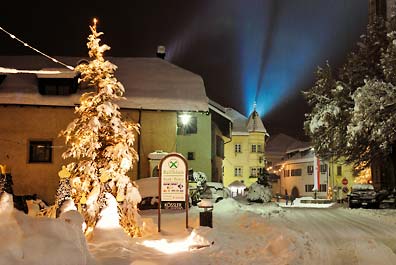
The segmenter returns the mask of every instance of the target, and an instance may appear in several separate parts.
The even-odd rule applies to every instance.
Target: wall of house
[[[290,161],[286,161],[283,165],[283,169],[281,173],[281,180],[280,178],[281,189],[280,187],[281,194],[285,194],[286,192],[290,195],[295,187],[298,191],[299,197],[308,196],[314,197],[314,193],[309,188],[306,192],[306,185],[314,185],[314,173],[308,173],[308,166],[313,166],[313,157],[312,160],[304,162]],[[327,163],[327,168],[326,172],[320,172],[320,184],[325,184],[328,189],[329,180],[329,176],[328,165]],[[288,176],[284,173],[288,170],[292,170],[295,169],[301,169],[301,176]],[[321,198],[327,198],[327,190],[324,192],[317,192],[317,196]],[[323,162],[320,163],[323,164]]]
[[[199,112],[191,112],[190,115],[197,118],[197,133],[193,134],[177,135],[176,148],[177,152],[182,154],[186,159],[188,159],[188,152],[194,152],[194,159],[192,160],[187,160],[188,163],[188,168],[192,168],[194,171],[198,171],[203,172],[206,174],[208,181],[211,181],[212,172],[211,171],[211,118],[210,114],[203,113]]]
[[[265,167],[264,161],[265,159],[264,151],[265,149],[264,133],[253,132],[249,134],[243,135],[233,135],[231,142],[225,145],[224,175],[224,185],[227,186],[231,183],[236,180],[242,181],[248,187],[253,183],[257,181],[257,178],[251,177],[251,168],[254,167],[258,168],[261,167]],[[252,152],[252,144],[260,144],[263,152]],[[235,167],[242,167],[242,176],[234,176],[234,171]],[[235,152],[235,145],[240,143],[241,147],[241,152],[239,153]]]
[[[70,122],[75,118],[74,108],[68,107],[10,106],[0,106],[0,164],[5,164],[10,170],[13,180],[13,189],[15,194],[19,195],[36,194],[49,203],[53,204],[59,180],[58,173],[62,166],[71,162],[60,157],[66,149],[63,137],[58,137],[60,131],[65,129]],[[140,153],[140,160],[128,174],[134,180],[138,178],[149,176],[148,154],[156,150],[162,150],[168,152],[174,152],[176,148],[176,112],[121,110],[123,119],[129,120],[141,123],[140,135],[135,134],[135,150]],[[29,140],[49,140],[53,141],[52,156],[52,163],[29,163]]]
[[[58,173],[62,164],[68,163],[62,159],[61,155],[66,149],[64,146],[64,139],[58,136],[59,132],[67,127],[69,122],[74,119],[73,108],[30,107],[8,106],[0,106],[0,164],[6,164],[10,170],[13,180],[13,187],[14,193],[18,195],[37,194],[43,199],[49,203],[53,203],[59,178]],[[29,155],[29,140],[49,140],[53,141],[52,156],[52,163],[28,163]]]
[[[139,167],[140,167],[139,171],[138,178],[150,177],[150,173],[148,155],[152,152],[159,150],[170,153],[176,151],[176,127],[177,117],[176,112],[166,111],[142,111],[140,115],[141,132],[140,136],[141,144],[139,148],[140,158]]]
[[[211,152],[212,172],[212,181],[217,182],[223,182],[223,171],[224,147],[224,143],[226,143],[231,140],[227,137],[223,136],[222,132],[214,122],[212,122],[212,127],[211,131],[212,135],[212,148]],[[217,152],[218,144],[220,144],[216,142],[220,139],[223,141],[223,156],[218,156]]]

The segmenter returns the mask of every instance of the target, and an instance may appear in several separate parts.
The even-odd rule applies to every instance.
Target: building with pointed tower
[[[266,165],[265,164],[265,145],[266,139],[269,135],[254,105],[254,109],[248,118],[232,108],[227,108],[226,111],[227,116],[230,117],[233,123],[232,136],[231,141],[225,145],[224,151],[225,151],[223,184],[228,187],[230,183],[241,182],[248,188],[252,183],[256,182],[258,177]]]

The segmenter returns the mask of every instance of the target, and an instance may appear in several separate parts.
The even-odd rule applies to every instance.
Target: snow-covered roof
[[[230,121],[232,121],[231,117],[227,116],[226,112],[226,108],[221,105],[218,103],[208,98],[208,105],[209,109],[217,113],[221,116]]]
[[[203,80],[200,76],[170,63],[165,60],[158,58],[107,57],[106,59],[119,67],[115,73],[117,78],[125,87],[125,96],[127,100],[116,103],[123,108],[154,110],[199,111],[208,111],[208,101],[206,94]],[[37,87],[37,76],[34,74],[8,74],[4,81],[0,85],[0,104],[21,104],[38,105],[61,106],[73,106],[79,103],[80,95],[85,92],[80,90],[75,94],[67,96],[61,96],[39,95]],[[18,69],[38,70],[58,67],[60,66],[42,56],[0,56],[0,67],[4,67]],[[57,57],[58,60],[71,65],[75,65],[84,58],[74,57]],[[69,70],[65,68],[63,74],[69,74]]]
[[[292,137],[282,133],[280,133],[270,137],[266,145],[266,153],[274,153],[285,154],[288,149],[293,143],[298,141],[298,140]]]
[[[304,142],[296,140],[295,142],[294,142],[287,148],[286,153],[299,152],[301,152],[312,148],[312,147],[311,143],[308,142]]]
[[[237,111],[231,108],[226,108],[226,115],[232,119],[233,125],[232,134],[235,135],[248,135],[249,133],[247,129],[247,117],[246,117]]]
[[[279,154],[285,154],[293,152],[300,151],[301,152],[309,149],[312,147],[310,142],[306,142],[300,141],[292,137],[282,133],[279,133],[269,139],[266,145],[266,153]]]

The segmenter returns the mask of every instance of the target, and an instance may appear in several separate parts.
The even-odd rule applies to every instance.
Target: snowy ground
[[[274,203],[266,204],[249,204],[245,202],[238,202],[232,199],[226,199],[216,204],[213,213],[214,228],[199,227],[199,208],[193,207],[189,212],[189,221],[190,229],[185,229],[185,213],[170,212],[162,214],[161,233],[156,233],[157,212],[154,210],[142,211],[142,217],[146,224],[146,234],[143,238],[131,239],[118,230],[98,231],[88,242],[88,248],[92,258],[84,251],[85,245],[79,241],[79,236],[71,233],[66,237],[61,235],[66,231],[58,231],[58,235],[46,231],[44,227],[36,231],[37,218],[24,217],[19,213],[14,214],[17,218],[7,217],[8,222],[4,224],[4,215],[0,224],[0,236],[8,236],[9,240],[0,244],[0,264],[69,264],[127,265],[208,264],[355,264],[396,264],[396,210],[349,209],[335,205],[327,209],[303,208],[296,206],[285,208]],[[56,257],[63,257],[51,263],[48,259]],[[76,240],[78,248],[71,244],[71,240]],[[48,241],[42,240],[41,235],[46,235]],[[47,224],[47,230],[54,229]],[[67,229],[62,222],[63,230]],[[37,240],[41,244],[34,244]],[[80,254],[84,258],[77,258]],[[70,231],[75,231],[73,227]]]

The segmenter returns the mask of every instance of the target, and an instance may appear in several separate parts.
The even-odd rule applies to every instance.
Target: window
[[[339,165],[337,167],[337,176],[341,176],[342,174],[342,167],[343,166]]]
[[[235,144],[235,153],[241,153],[241,144]]]
[[[30,141],[29,144],[29,163],[51,163],[52,161],[52,141]]]
[[[320,172],[322,173],[326,173],[327,171],[327,164],[321,164],[320,167]]]
[[[234,170],[234,176],[242,176],[242,168],[240,167],[235,167]]]
[[[262,148],[261,144],[252,144],[251,147],[251,152],[254,153],[262,153]]]
[[[286,169],[284,171],[284,175],[285,177],[289,177],[290,175],[290,170]]]
[[[39,93],[42,95],[69,95],[77,92],[78,82],[78,78],[77,77],[71,78],[40,78],[42,77],[38,78],[38,85]]]
[[[188,152],[187,155],[187,159],[190,160],[195,160],[195,153],[193,152]]]
[[[307,166],[307,173],[308,175],[312,175],[314,170],[314,167],[312,166]]]
[[[258,176],[258,172],[257,168],[254,167],[250,169],[250,177],[257,177]]]
[[[257,152],[262,153],[262,147],[259,143],[257,146]]]
[[[325,184],[320,184],[319,188],[319,192],[327,192],[327,185]]]
[[[312,184],[306,184],[305,187],[305,192],[312,192],[314,187],[314,185]]]
[[[291,176],[301,176],[302,175],[302,171],[300,167],[299,169],[291,169]]]
[[[197,117],[190,117],[188,118],[188,122],[182,121],[183,117],[183,115],[178,115],[177,126],[177,134],[180,135],[197,134]],[[186,116],[185,114],[184,116]]]

